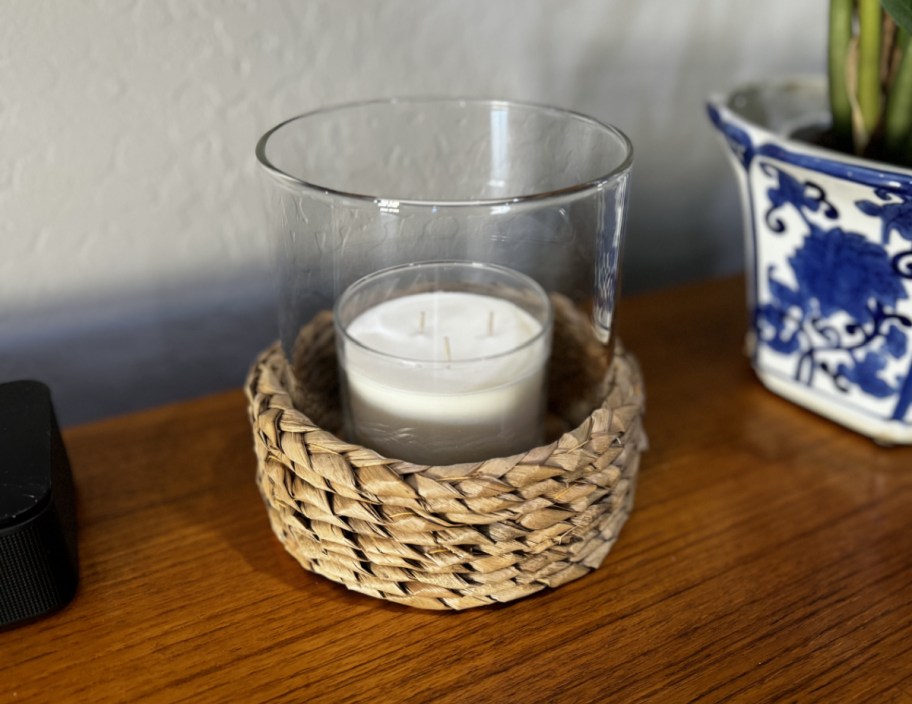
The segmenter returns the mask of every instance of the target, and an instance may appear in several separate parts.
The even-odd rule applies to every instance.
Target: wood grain
[[[646,379],[651,450],[644,456],[635,511],[602,568],[584,579],[510,605],[455,613],[422,612],[363,597],[301,570],[272,536],[254,482],[254,454],[240,390],[72,429],[65,433],[79,493],[81,588],[73,604],[47,619],[0,633],[0,701],[293,701],[326,702],[832,701],[855,702],[912,701],[912,448],[885,449],[771,395],[756,381],[741,353],[745,317],[740,279],[702,284],[622,301],[620,330],[627,346],[639,356]]]

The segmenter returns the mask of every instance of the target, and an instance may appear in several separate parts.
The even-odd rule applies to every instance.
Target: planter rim
[[[819,94],[825,101],[826,79],[822,74],[798,74],[790,76],[782,76],[757,79],[738,84],[726,91],[715,91],[707,97],[707,108],[712,122],[718,124],[720,115],[726,117],[725,121],[747,126],[768,140],[781,145],[784,153],[780,155],[787,161],[798,163],[795,157],[809,156],[816,160],[844,164],[874,177],[876,181],[888,182],[891,175],[912,180],[912,168],[878,160],[860,157],[808,142],[770,128],[747,117],[730,104],[735,95],[752,91],[789,92],[800,92],[804,94]],[[800,155],[794,151],[795,144],[800,146]],[[828,115],[825,109],[818,112],[822,116]],[[815,163],[811,168],[817,168],[821,164]],[[807,113],[809,118],[818,113]],[[814,124],[810,119],[803,124]]]

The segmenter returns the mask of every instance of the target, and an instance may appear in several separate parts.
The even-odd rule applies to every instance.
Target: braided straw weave
[[[637,362],[618,345],[611,362],[583,348],[588,337],[576,333],[588,324],[575,308],[555,300],[556,322],[549,407],[554,433],[570,423],[586,401],[581,389],[596,390],[603,401],[596,409],[550,443],[518,455],[450,466],[423,466],[384,457],[369,449],[346,442],[322,426],[337,430],[340,421],[331,317],[321,314],[302,330],[291,366],[277,344],[262,353],[249,373],[246,388],[258,462],[257,479],[275,534],[302,566],[359,592],[423,609],[460,609],[513,600],[578,578],[599,567],[613,544],[632,507],[640,453],[647,443],[641,424],[645,401]],[[567,368],[591,375],[591,368],[580,369],[580,361],[599,359],[604,370],[600,381],[585,387]]]

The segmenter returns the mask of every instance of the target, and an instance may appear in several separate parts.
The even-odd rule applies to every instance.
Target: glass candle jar
[[[552,311],[548,296],[536,282],[514,270],[482,263],[430,262],[391,268],[365,277],[344,292],[335,308],[336,345],[342,379],[347,436],[388,456],[426,464],[450,464],[512,454],[541,444],[544,436],[545,376],[551,343]]]
[[[570,300],[591,314],[591,337],[610,350],[620,252],[624,228],[632,150],[628,139],[618,130],[581,115],[547,107],[491,100],[408,99],[379,101],[332,107],[288,120],[266,133],[257,144],[257,158],[264,168],[269,232],[276,250],[280,338],[291,363],[300,331],[322,312],[332,310],[352,283],[383,269],[424,262],[466,262],[510,268],[531,278],[548,294]]]

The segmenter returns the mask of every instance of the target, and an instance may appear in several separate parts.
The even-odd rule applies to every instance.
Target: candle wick
[[[419,334],[424,334],[425,331],[426,315],[425,311],[421,311],[419,318]]]
[[[444,349],[445,356],[447,362],[451,362],[452,360],[450,344],[448,335],[443,337]]]
[[[494,332],[494,310],[490,310],[488,318],[488,336],[492,336]]]

